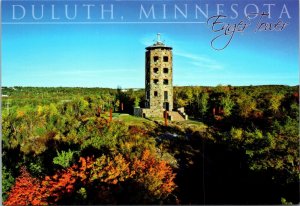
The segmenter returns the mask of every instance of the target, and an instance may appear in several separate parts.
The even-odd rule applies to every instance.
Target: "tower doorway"
[[[169,102],[164,102],[163,104],[163,108],[167,111],[169,111]]]

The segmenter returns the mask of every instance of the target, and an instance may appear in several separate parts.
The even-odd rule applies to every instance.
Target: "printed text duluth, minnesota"
[[[240,15],[249,18],[249,14],[257,14],[250,17],[252,19],[256,18],[262,11],[269,14],[268,18],[272,18],[273,16],[279,19],[284,18],[290,19],[291,17],[289,10],[286,4],[277,4],[273,3],[259,4],[244,4],[241,6],[238,4],[215,4],[211,3],[207,4],[196,3],[184,4],[186,3],[169,4],[162,3],[150,4],[136,4],[129,7],[125,7],[127,11],[124,10],[124,5],[115,3],[115,4],[78,3],[50,2],[36,2],[32,4],[15,3],[10,4],[11,8],[8,21],[13,22],[21,22],[32,21],[36,22],[41,21],[75,21],[98,22],[104,21],[109,22],[122,21],[126,22],[135,21],[153,21],[157,22],[172,21],[206,21],[211,15],[222,15],[226,9],[226,16],[233,20],[238,18]]]

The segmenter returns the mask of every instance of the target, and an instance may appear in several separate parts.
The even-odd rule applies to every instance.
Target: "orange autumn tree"
[[[142,154],[140,158],[135,158],[132,160],[127,160],[122,154],[118,153],[111,156],[103,155],[95,159],[94,157],[80,157],[79,162],[68,168],[57,172],[52,176],[46,176],[42,182],[37,179],[32,177],[24,168],[20,177],[18,177],[16,183],[11,192],[7,200],[4,205],[42,205],[49,204],[72,203],[73,198],[82,188],[86,188],[87,196],[87,201],[91,201],[97,204],[102,203],[118,203],[117,195],[115,197],[115,189],[126,188],[127,180],[132,183],[137,183],[143,187],[139,188],[135,192],[140,194],[145,193],[153,200],[167,197],[174,189],[176,185],[173,181],[175,176],[172,172],[171,167],[167,163],[156,158],[149,150],[145,150]]]
[[[55,175],[51,176],[46,176],[42,182],[42,186],[45,192],[44,194],[44,198],[46,198],[49,204],[53,204],[60,200],[63,197],[74,192],[75,188],[75,184],[78,179],[78,173],[77,169],[78,167],[77,165],[73,165],[73,166],[61,171],[58,171]]]
[[[80,166],[74,164],[73,166],[58,172],[52,176],[46,176],[43,181],[38,180],[37,178],[33,178],[24,167],[21,170],[21,175],[17,179],[15,184],[11,191],[7,200],[3,205],[41,205],[54,204],[67,195],[72,194],[75,190],[75,182],[85,185],[86,174],[91,172],[86,170],[89,168],[92,163],[91,158],[80,158],[79,162]]]
[[[45,178],[42,182],[36,178],[33,178],[24,167],[21,170],[21,175],[17,178],[16,182],[11,191],[8,198],[4,203],[4,205],[44,205],[53,204],[58,201],[61,197],[65,196],[65,195],[74,191],[74,184],[78,177],[74,169],[78,165],[74,165],[66,170],[60,171],[51,177],[47,176]]]
[[[136,173],[136,178],[135,176],[136,181],[140,183],[145,186],[145,187],[151,195],[157,198],[165,198],[175,189],[176,185],[174,182],[175,175],[172,171],[172,167],[168,166],[166,162],[162,160],[158,160],[153,154],[151,154],[150,150],[146,150],[142,152],[141,159],[135,158],[133,165],[133,169]]]
[[[48,203],[45,201],[44,194],[44,189],[41,185],[39,180],[37,178],[33,178],[28,172],[25,167],[22,167],[20,171],[21,175],[17,178],[15,184],[12,188],[8,198],[4,203],[4,205],[45,205]]]

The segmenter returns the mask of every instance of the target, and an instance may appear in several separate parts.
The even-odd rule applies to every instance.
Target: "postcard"
[[[144,205],[248,205],[299,204],[299,179],[300,175],[299,140],[299,1],[295,0],[2,0],[1,4],[1,106],[2,170],[2,205],[99,205],[112,204],[129,205],[133,204]]]

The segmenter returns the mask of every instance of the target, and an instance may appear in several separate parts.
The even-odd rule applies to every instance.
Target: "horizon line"
[[[11,86],[5,86],[1,85],[1,89],[6,87],[7,88],[22,87],[41,88],[88,88],[86,89],[91,88],[110,89],[118,89],[118,87],[121,89],[146,89],[143,87],[125,87],[117,86],[117,88],[111,87],[103,87],[97,86],[93,87],[81,86],[17,86],[19,85]],[[235,87],[260,86],[287,86],[291,87],[300,86],[300,84],[293,85],[285,84],[259,84],[241,85],[222,84],[218,84],[213,86],[211,85],[173,85],[173,87],[213,87],[222,86],[226,87],[228,86]]]

